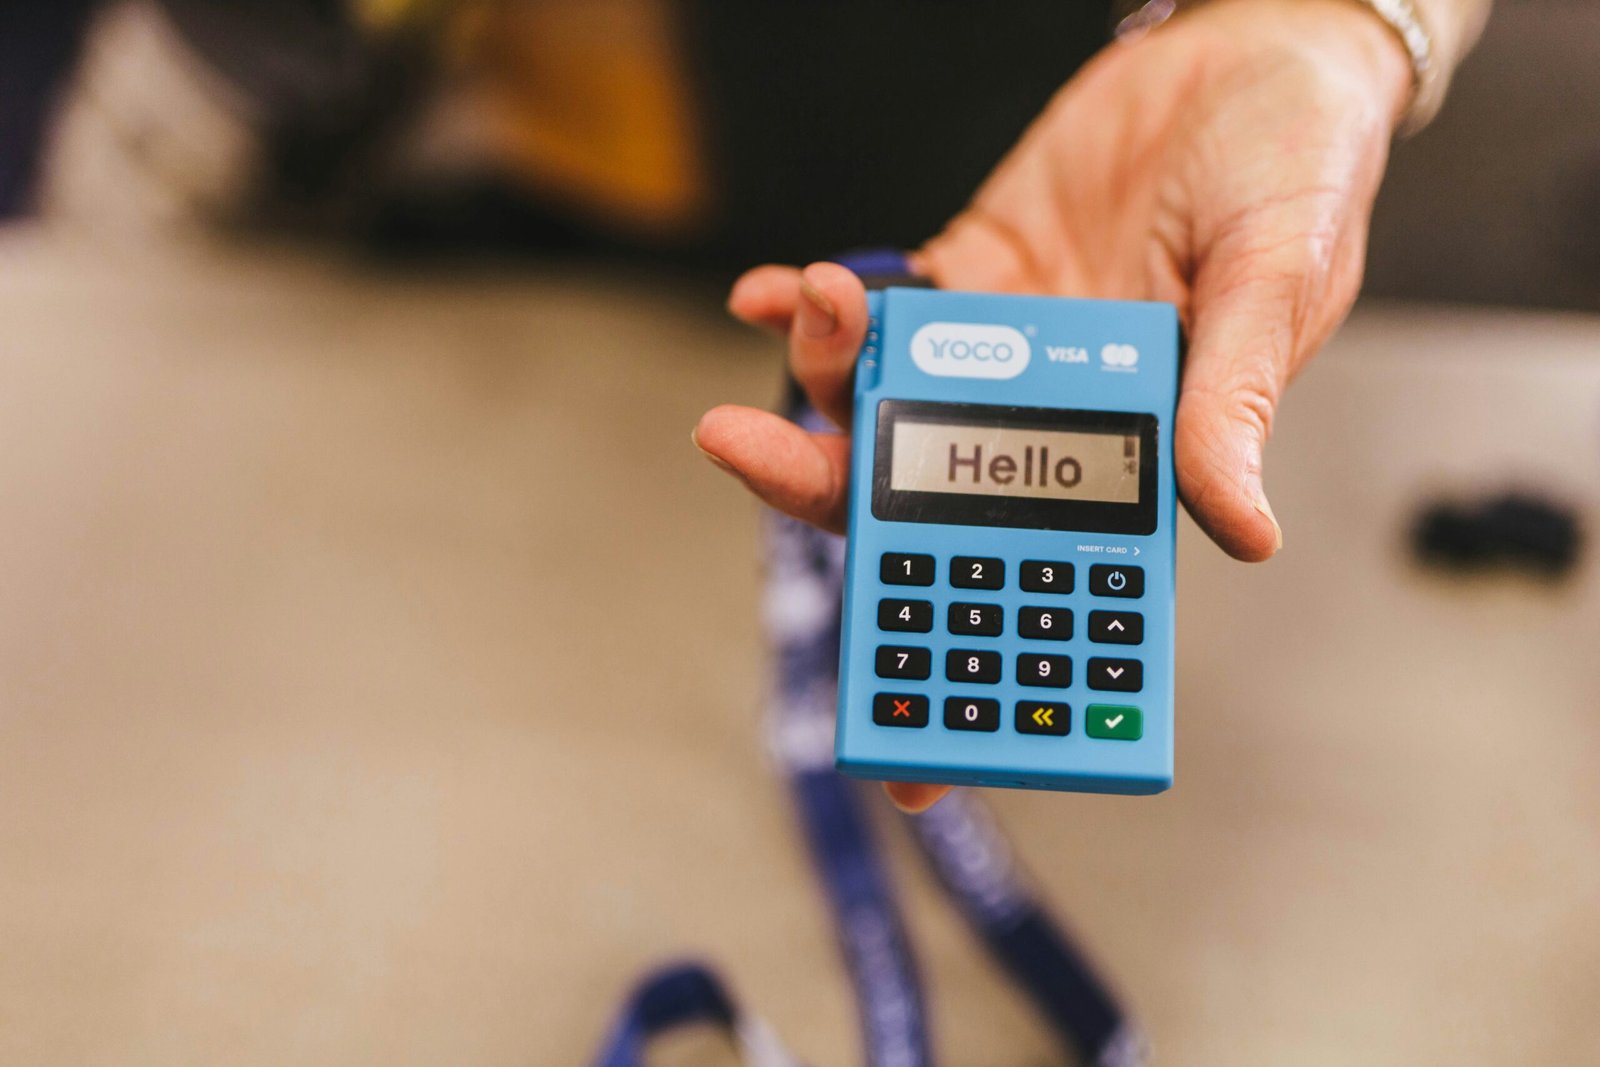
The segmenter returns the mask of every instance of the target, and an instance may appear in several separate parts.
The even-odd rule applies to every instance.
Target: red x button
[[[918,728],[927,726],[929,713],[929,701],[925,695],[880,693],[875,695],[873,702],[873,720],[877,725]]]

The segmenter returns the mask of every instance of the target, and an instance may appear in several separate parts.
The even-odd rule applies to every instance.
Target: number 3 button
[[[1074,566],[1068,562],[1030,560],[1022,563],[1020,567],[1020,584],[1023,591],[1044,593],[1067,594],[1073,593],[1074,583]]]

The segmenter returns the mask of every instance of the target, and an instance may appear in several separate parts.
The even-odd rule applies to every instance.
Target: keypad
[[[1004,611],[999,605],[958,602],[953,602],[948,609],[948,629],[952,634],[975,636],[1000,636],[1003,631]]]
[[[914,600],[884,599],[879,601],[878,614],[878,625],[881,630],[899,632],[928,633],[933,629],[933,607],[930,601]]]
[[[994,732],[1000,728],[1000,701],[990,698],[960,697],[948,697],[944,705],[944,723],[947,729],[984,732]]]
[[[950,565],[950,585],[959,588],[996,590],[1004,588],[1005,563],[995,558],[959,556],[952,558]]]
[[[873,721],[881,726],[922,727],[928,724],[929,702],[926,696],[914,694],[880,693],[873,698]]]
[[[1026,686],[1057,688],[1069,688],[1071,683],[1072,663],[1070,657],[1062,655],[1030,653],[1024,653],[1017,656],[1017,683]]]
[[[1092,595],[1104,597],[1138,598],[1144,594],[1144,573],[1142,568],[1134,566],[1097,564],[1090,567],[1089,578],[1089,590]]]
[[[1019,585],[1026,592],[1070,594],[1074,587],[1074,566],[1069,562],[1029,560],[1022,563],[1019,569]]]
[[[1090,641],[1098,643],[1137,645],[1143,643],[1144,617],[1137,612],[1121,611],[1091,611],[1088,618],[1088,633]]]
[[[1018,609],[1018,632],[1022,637],[1034,640],[1067,641],[1072,637],[1073,619],[1071,610],[1061,608],[1025,607]]]
[[[946,655],[946,676],[949,681],[995,684],[1000,681],[1002,668],[1002,655],[997,651],[962,649],[952,649]]]
[[[931,652],[926,648],[895,646],[880,646],[877,650],[875,660],[876,673],[879,677],[893,679],[926,680],[931,675]]]
[[[894,585],[930,586],[934,584],[936,574],[934,558],[926,554],[885,553],[880,560],[880,579],[883,584]]]
[[[888,552],[879,558],[882,585],[922,587],[908,596],[887,588],[877,603],[878,628],[886,641],[875,649],[875,670],[880,678],[901,682],[928,682],[934,677],[935,657],[944,657],[943,679],[932,693],[880,692],[873,696],[873,723],[888,727],[921,728],[929,726],[933,700],[942,701],[944,729],[989,734],[1005,728],[1021,734],[1064,737],[1073,731],[1073,708],[1061,698],[1076,685],[1095,693],[1134,694],[1143,690],[1143,661],[1136,656],[1144,640],[1145,613],[1113,605],[1096,606],[1092,598],[1136,599],[1144,595],[1144,569],[1123,564],[1090,564],[1082,600],[1057,600],[1075,594],[1075,568],[1071,562],[1033,559],[1020,561],[981,556],[936,557],[926,553]],[[1131,705],[1088,703],[1078,727],[1091,744],[1138,741],[1143,737],[1142,709]],[[1074,677],[1075,639],[1089,641],[1081,650],[1122,653],[1080,660],[1081,677]],[[1005,600],[1009,580],[1012,598],[1022,594],[1023,604],[990,602],[982,595],[952,593],[956,590],[986,590],[994,600]],[[1007,700],[1031,691],[1050,700]],[[1076,608],[1085,608],[1082,634],[1077,634]],[[1006,634],[1015,636],[1001,648],[991,646]]]

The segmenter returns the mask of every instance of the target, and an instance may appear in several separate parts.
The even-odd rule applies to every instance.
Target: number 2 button
[[[950,584],[955,587],[997,590],[1003,588],[1005,566],[1002,560],[993,558],[965,557],[953,557],[950,566]]]

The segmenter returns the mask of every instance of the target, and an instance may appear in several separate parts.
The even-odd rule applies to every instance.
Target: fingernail
[[[815,338],[824,338],[833,333],[838,326],[836,310],[826,296],[812,285],[802,276],[800,283],[801,300],[798,311],[799,326],[804,335]]]
[[[1281,527],[1270,505],[1261,491],[1257,490],[1253,495],[1252,502],[1255,509],[1271,521],[1275,532],[1275,542],[1274,551],[1282,550],[1283,544],[1283,535]]]
[[[741,298],[741,292],[747,288],[751,278],[747,274],[740,277],[730,289],[726,305],[730,312]]]
[[[743,482],[743,476],[732,466],[720,457],[710,452],[699,444],[696,428],[691,430],[690,438],[693,445],[700,453],[704,457],[715,466]]]

